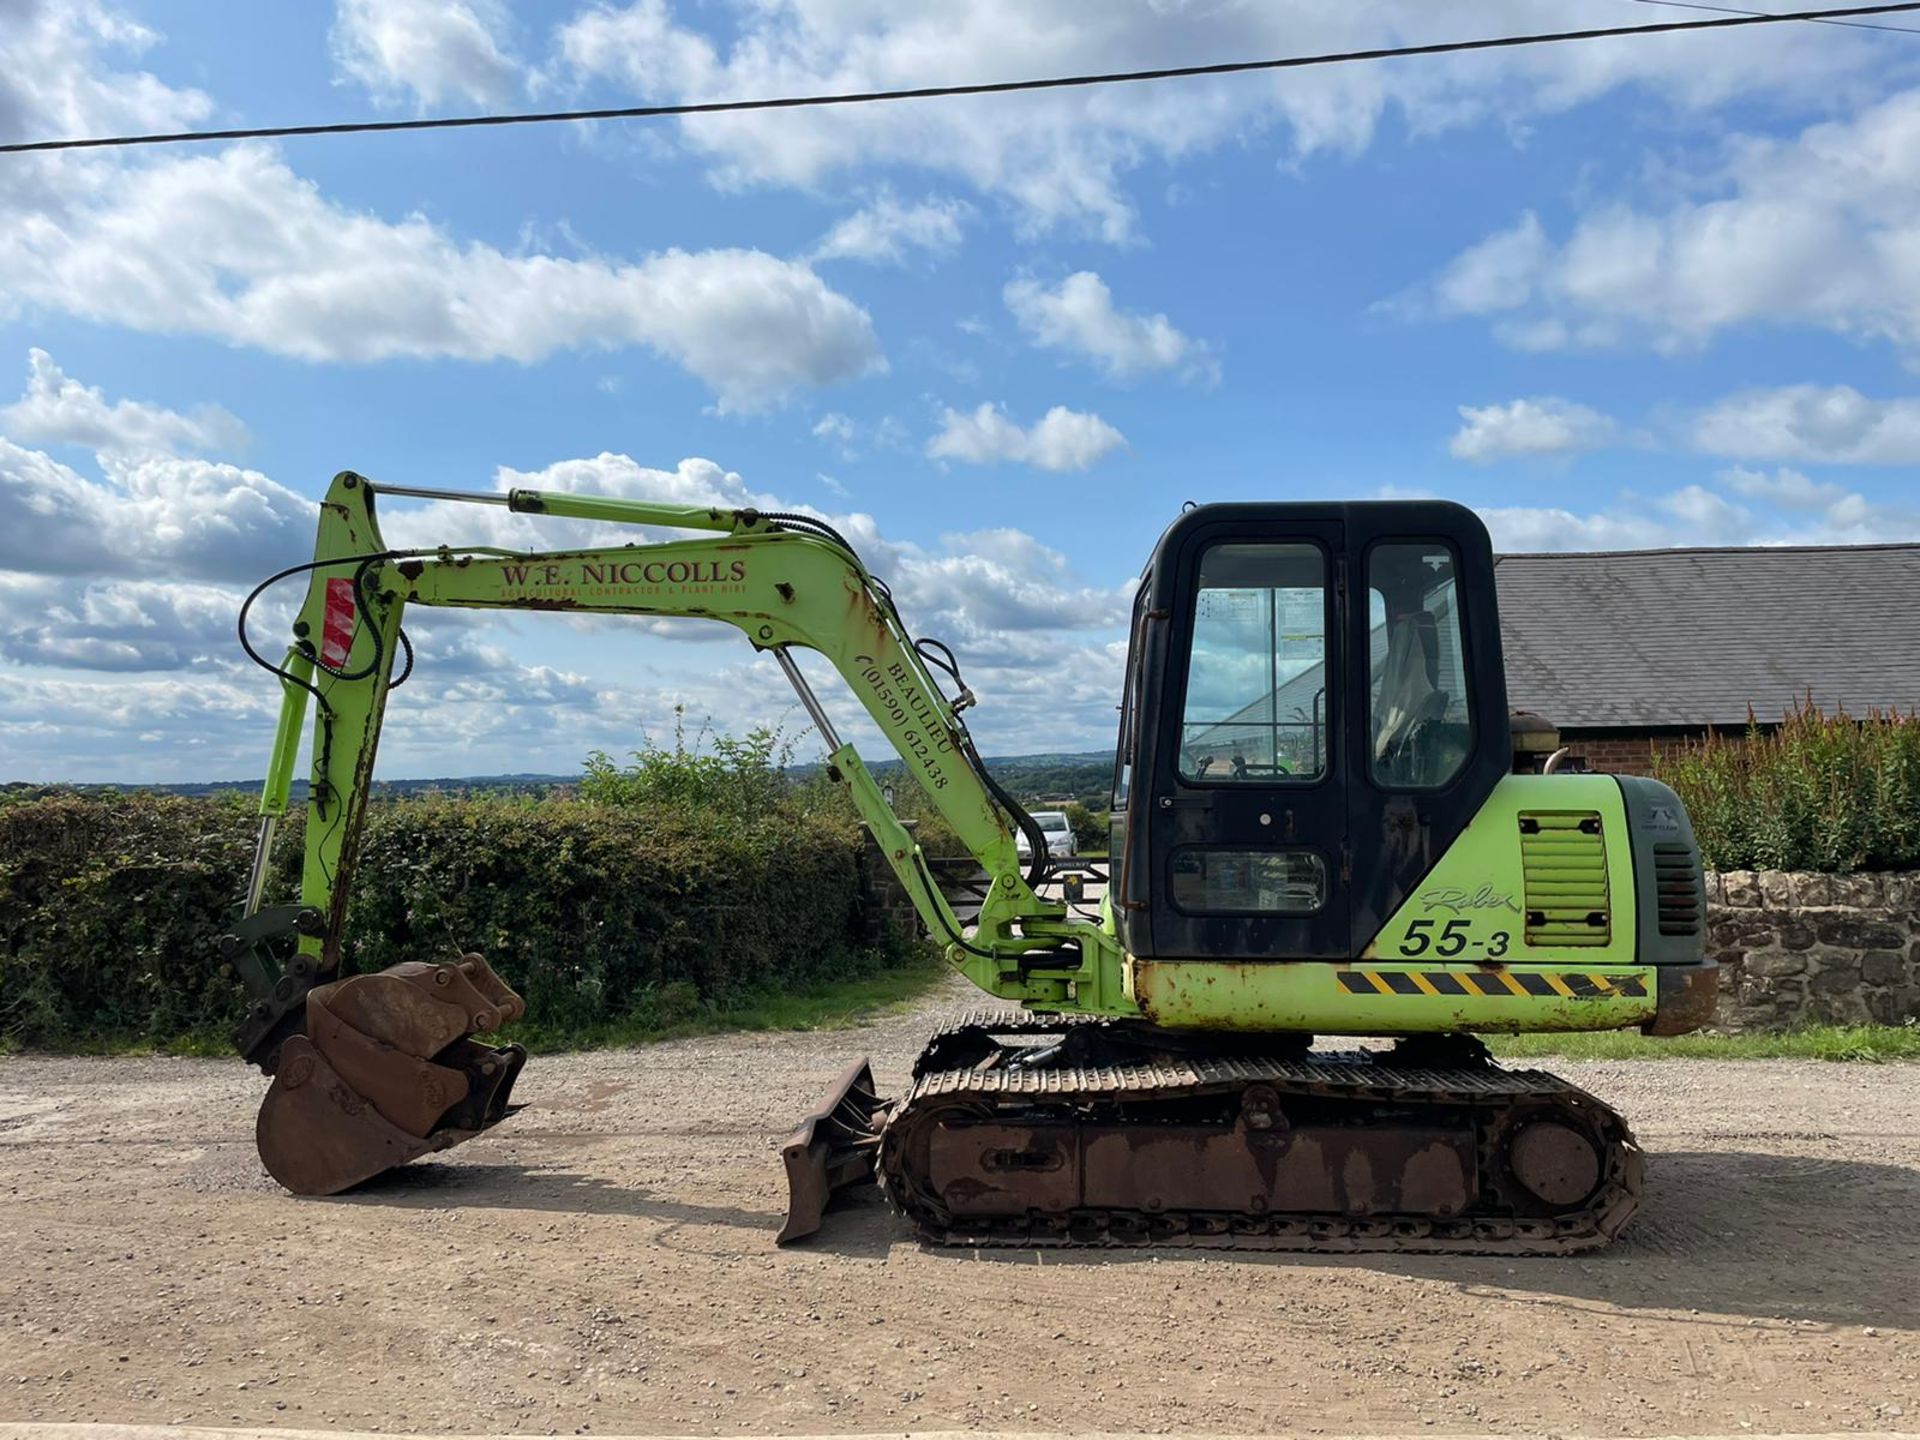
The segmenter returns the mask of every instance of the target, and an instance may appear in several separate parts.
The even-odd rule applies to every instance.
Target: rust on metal
[[[410,962],[314,988],[306,996],[305,1031],[281,1043],[275,1077],[255,1124],[259,1153],[270,1174],[295,1194],[332,1195],[423,1154],[451,1147],[482,1133],[510,1113],[509,1097],[526,1055],[519,1045],[493,1047],[470,1038],[522,1016],[525,1004],[477,954],[446,965]]]
[[[1518,1129],[1509,1144],[1509,1162],[1516,1179],[1534,1196],[1552,1205],[1573,1205],[1587,1199],[1601,1178],[1602,1163],[1593,1141],[1578,1131],[1554,1119],[1529,1122]]]
[[[1681,1035],[1700,1029],[1712,1020],[1717,1004],[1720,982],[1718,964],[1710,961],[1700,965],[1658,967],[1656,1017],[1642,1028],[1645,1034],[1657,1036]]]
[[[869,1062],[863,1058],[846,1067],[820,1105],[807,1115],[781,1150],[789,1185],[789,1209],[775,1243],[785,1244],[818,1231],[826,1207],[837,1192],[852,1186],[874,1182],[880,1125],[888,1105],[876,1093]]]
[[[935,1243],[1038,1246],[1155,1244],[1230,1248],[1564,1255],[1611,1241],[1638,1206],[1644,1163],[1623,1120],[1599,1100],[1551,1076],[1458,1057],[1285,1053],[1175,1037],[1132,1022],[1077,1021],[1016,1015],[975,1015],[936,1035],[916,1067],[914,1087],[886,1117],[878,1172],[889,1197]]]

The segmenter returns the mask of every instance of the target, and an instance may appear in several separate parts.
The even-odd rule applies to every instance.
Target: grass
[[[1616,1060],[1705,1059],[1728,1060],[1794,1059],[1874,1063],[1920,1060],[1920,1027],[1910,1023],[1900,1026],[1818,1024],[1784,1031],[1728,1035],[1700,1034],[1654,1039],[1631,1031],[1484,1037],[1495,1055],[1504,1058],[1561,1057],[1578,1060]]]
[[[951,972],[932,947],[921,946],[901,962],[876,972],[787,991],[771,989],[745,993],[713,1006],[694,1002],[681,1013],[665,1019],[657,1011],[584,1026],[541,1025],[535,1020],[521,1022],[500,1031],[500,1039],[520,1042],[535,1054],[627,1047],[665,1040],[728,1032],[836,1030],[909,1009]],[[96,1036],[36,1052],[70,1055],[122,1055],[154,1054],[194,1057],[231,1057],[234,1052],[230,1033],[206,1030],[162,1037]],[[0,1042],[0,1054],[27,1053]]]
[[[909,1009],[951,972],[948,966],[928,947],[897,966],[858,978],[830,981],[797,990],[751,992],[714,1007],[703,1006],[682,1018],[662,1019],[641,1015],[582,1026],[543,1026],[530,1019],[509,1027],[501,1033],[536,1054],[627,1047],[652,1042],[728,1032],[757,1031],[811,1031],[844,1029]]]
[[[731,1032],[836,1030],[908,1011],[951,972],[931,947],[922,946],[903,962],[880,971],[791,991],[769,990],[738,996],[722,1004],[690,1006],[687,1012],[667,1019],[654,1012],[583,1026],[548,1026],[523,1021],[502,1033],[537,1054],[626,1047],[667,1040]],[[1506,1059],[1641,1060],[1687,1059],[1740,1060],[1794,1059],[1862,1063],[1920,1062],[1920,1024],[1898,1025],[1812,1025],[1784,1031],[1729,1035],[1705,1034],[1653,1039],[1628,1031],[1483,1037],[1496,1056]],[[60,1048],[57,1053],[107,1055],[150,1054],[223,1057],[233,1054],[230,1036],[206,1031],[156,1039],[98,1036]],[[19,1053],[2,1043],[0,1053]]]

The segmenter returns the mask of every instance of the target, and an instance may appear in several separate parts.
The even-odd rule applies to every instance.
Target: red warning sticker
[[[337,669],[344,666],[351,650],[357,619],[352,579],[332,578],[326,581],[321,657],[322,663],[327,667]]]

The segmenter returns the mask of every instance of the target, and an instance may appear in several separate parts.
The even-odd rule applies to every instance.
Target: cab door
[[[1156,575],[1163,642],[1148,671],[1155,704],[1151,784],[1131,808],[1149,836],[1129,835],[1131,858],[1146,870],[1129,887],[1151,912],[1150,954],[1165,958],[1271,960],[1344,958],[1348,954],[1346,724],[1350,690],[1341,684],[1346,649],[1344,528],[1338,519],[1274,514],[1279,507],[1221,506],[1198,512],[1163,541],[1164,571]]]

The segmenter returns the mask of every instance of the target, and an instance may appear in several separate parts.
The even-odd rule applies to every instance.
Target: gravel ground
[[[1606,1253],[1562,1260],[949,1252],[920,1248],[875,1198],[854,1204],[806,1248],[772,1249],[785,1198],[776,1147],[852,1054],[871,1052],[883,1090],[898,1090],[921,1038],[942,1013],[972,1004],[957,984],[916,1014],[849,1032],[725,1037],[531,1062],[519,1092],[533,1107],[483,1139],[330,1202],[289,1198],[257,1166],[250,1129],[264,1082],[238,1061],[8,1058],[0,1071],[0,1420],[166,1422],[430,1432],[635,1433],[840,1432],[919,1429],[1390,1433],[1489,1431],[1626,1435],[1914,1429],[1920,1388],[1920,1069],[1788,1062],[1622,1062],[1552,1065],[1629,1115],[1649,1155],[1649,1199],[1625,1237]]]

